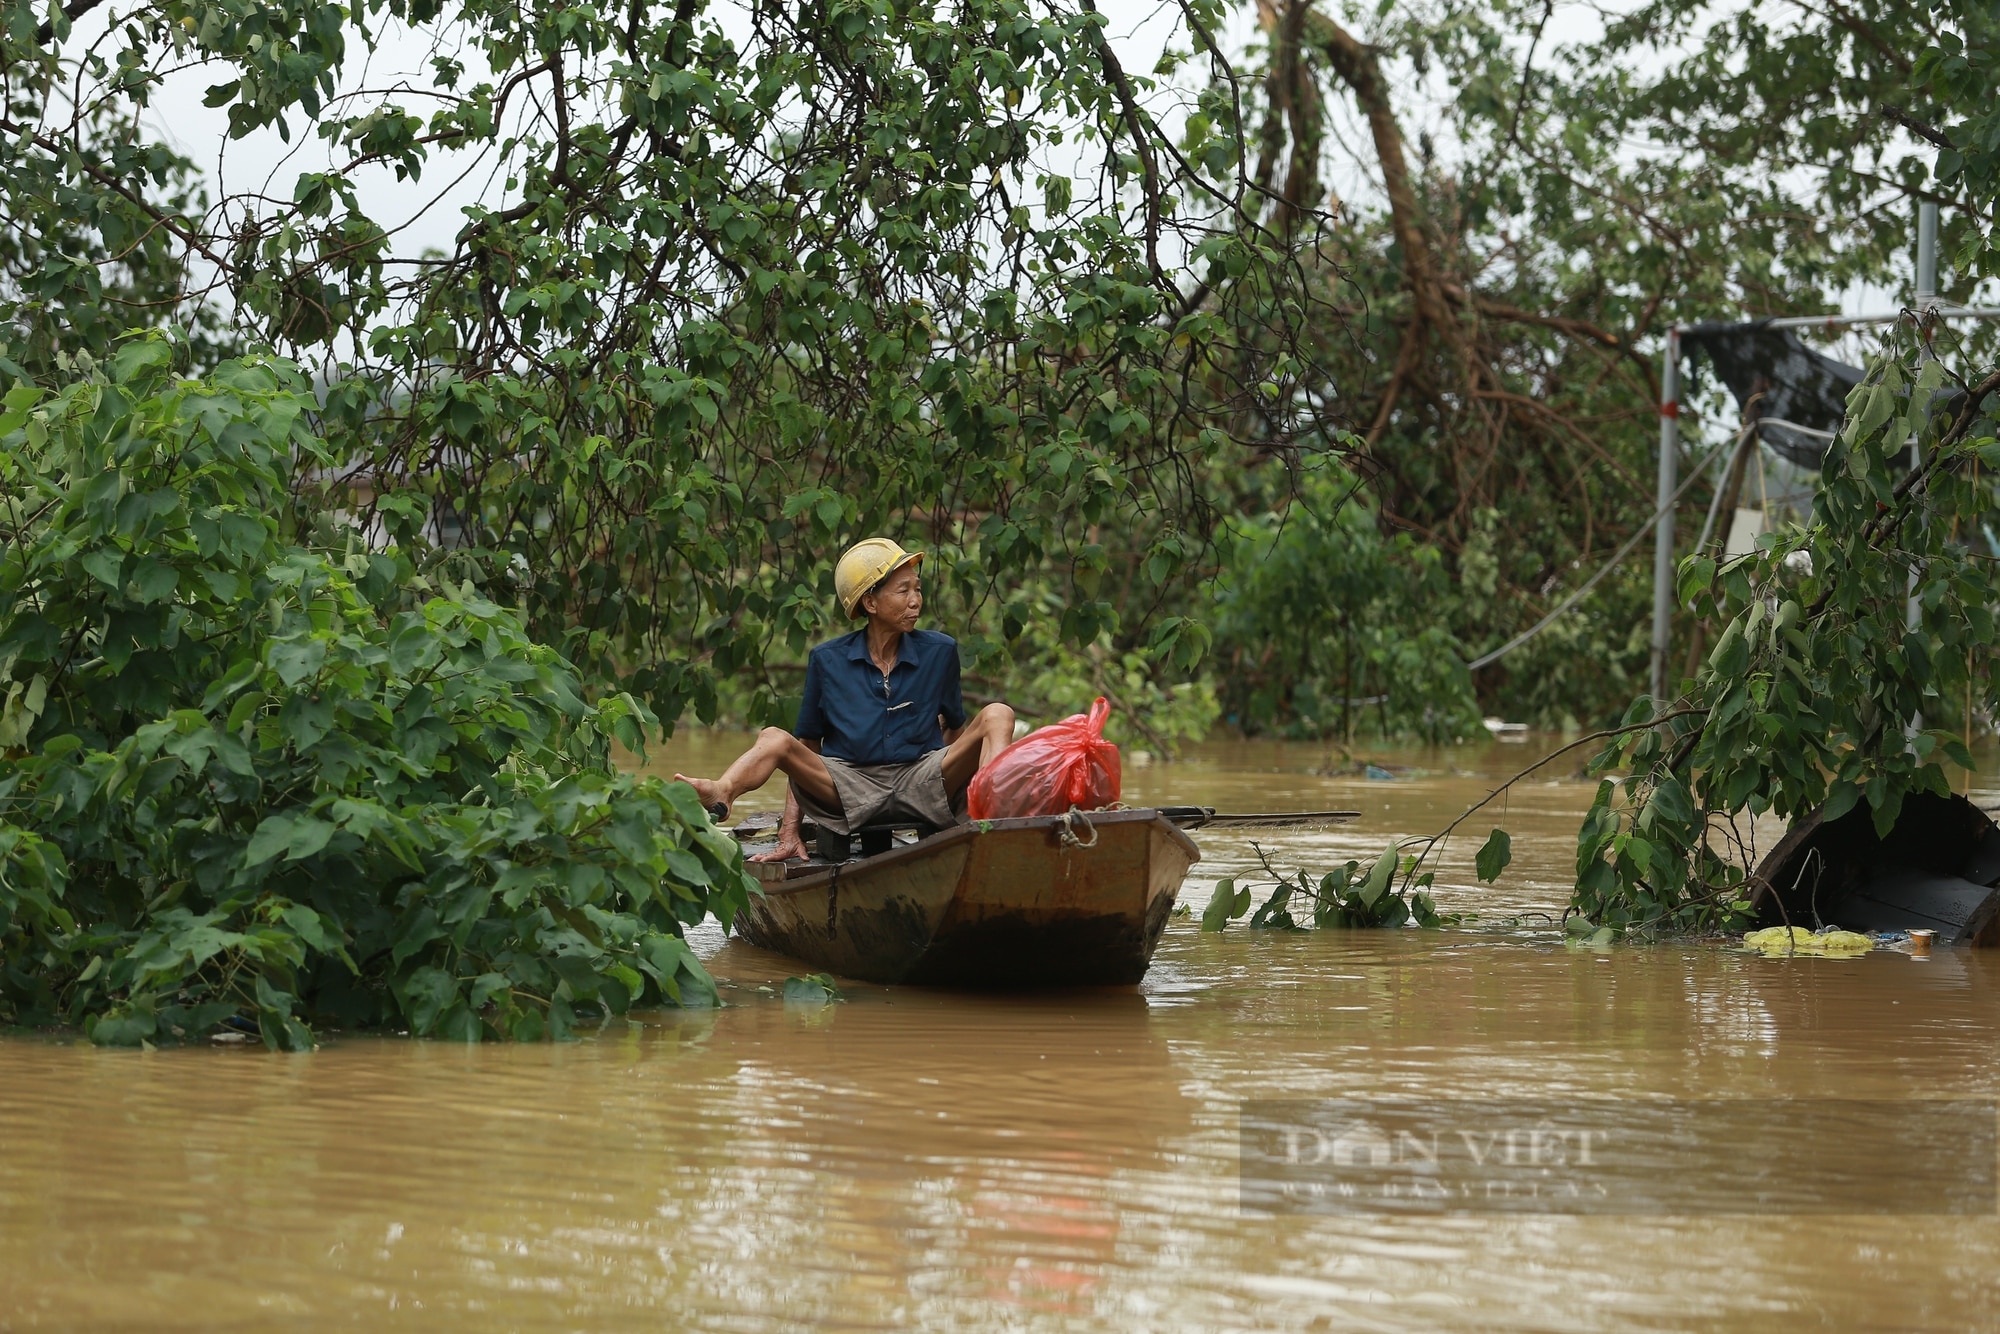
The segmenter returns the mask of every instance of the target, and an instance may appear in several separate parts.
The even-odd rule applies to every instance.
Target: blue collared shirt
[[[944,746],[943,727],[958,728],[965,724],[957,643],[950,635],[919,629],[902,635],[897,662],[886,680],[870,659],[865,628],[817,646],[810,654],[795,735],[803,740],[821,740],[822,754],[860,765],[908,763]]]

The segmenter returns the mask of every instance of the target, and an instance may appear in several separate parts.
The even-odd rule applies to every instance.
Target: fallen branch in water
[[[1442,830],[1426,839],[1408,839],[1391,846],[1396,850],[1422,842],[1422,850],[1411,857],[1403,872],[1402,889],[1407,890],[1414,885],[1428,886],[1435,874],[1434,870],[1419,875],[1420,869],[1463,822],[1521,781],[1559,757],[1578,748],[1618,736],[1662,726],[1686,717],[1708,715],[1709,708],[1682,708],[1646,720],[1588,733],[1550,752],[1504,781],[1483,798],[1469,807]],[[1480,880],[1493,881],[1511,860],[1511,841],[1497,828],[1480,854],[1475,873]],[[1490,871],[1486,868],[1489,855],[1493,858]]]
[[[1563,754],[1590,743],[1629,733],[1663,725],[1682,717],[1705,715],[1711,710],[1704,708],[1686,708],[1667,713],[1646,721],[1605,729],[1587,734],[1556,749],[1506,780],[1485,797],[1468,808],[1441,831],[1425,841],[1425,852],[1418,857],[1419,862],[1427,858],[1438,843],[1448,838],[1457,827],[1472,815],[1531,774]]]
[[[1290,877],[1278,871],[1258,842],[1249,844],[1275,890],[1250,920],[1251,929],[1299,929],[1287,909],[1293,893],[1312,901],[1315,927],[1398,927],[1412,920],[1425,927],[1441,926],[1460,920],[1456,915],[1439,915],[1429,893],[1436,871],[1422,869],[1437,848],[1463,822],[1514,785],[1569,751],[1620,735],[1668,724],[1682,718],[1708,714],[1707,708],[1685,708],[1650,719],[1588,733],[1552,751],[1507,779],[1438,833],[1427,838],[1392,841],[1364,877],[1358,861],[1350,861],[1316,880],[1303,868]],[[1203,913],[1202,930],[1218,932],[1250,910],[1250,884],[1227,878],[1218,881],[1208,909]],[[1404,863],[1404,848],[1422,842],[1422,851]]]

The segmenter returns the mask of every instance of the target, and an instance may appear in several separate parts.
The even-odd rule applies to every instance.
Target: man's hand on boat
[[[802,840],[798,810],[795,804],[787,801],[787,819],[781,823],[776,844],[773,848],[747,857],[746,862],[780,862],[806,858],[808,854]]]

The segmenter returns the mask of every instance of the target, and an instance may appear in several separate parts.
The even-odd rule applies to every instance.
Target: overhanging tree
[[[325,382],[318,424],[337,458],[304,483],[513,603],[596,679],[629,684],[670,721],[688,707],[712,717],[717,679],[757,674],[772,651],[793,652],[823,629],[827,562],[852,537],[887,529],[929,541],[984,629],[973,650],[999,654],[1030,612],[1033,579],[1064,591],[1063,638],[1082,646],[1115,632],[1189,668],[1204,632],[1163,605],[1207,559],[1216,512],[1212,472],[1242,448],[1324,448],[1337,439],[1302,332],[1333,322],[1329,270],[1293,258],[1320,215],[1308,206],[1274,229],[1237,147],[1235,77],[1214,38],[1221,9],[1191,2],[1181,12],[1217,79],[1184,134],[1171,138],[1146,109],[1147,78],[1121,66],[1094,5],[992,0],[955,5],[532,5],[88,3],[43,22],[10,8],[3,62],[12,96],[0,169],[24,173],[10,206],[27,226],[89,206],[162,251],[150,271],[177,271],[180,315],[224,301],[239,335],[296,356]],[[103,151],[103,126],[129,124],[170,68],[212,70],[209,105],[227,107],[232,133],[319,137],[332,159],[278,196],[230,194],[206,208],[140,153]],[[400,256],[358,182],[372,168],[422,180],[477,157],[502,183],[439,256]],[[451,30],[464,56],[435,58],[427,85],[389,94],[343,91],[357,61],[391,32]],[[85,296],[24,258],[2,317],[52,343],[44,313]]]

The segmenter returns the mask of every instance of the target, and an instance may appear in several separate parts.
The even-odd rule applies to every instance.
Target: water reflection
[[[348,1038],[302,1058],[223,1050],[109,1053],[31,1038],[0,1039],[0,1330],[294,1328],[791,1330],[803,1327],[984,1330],[1330,1328],[1982,1327],[2000,1307],[2000,1223],[1991,1218],[1246,1217],[1237,1207],[1238,1114],[1243,1099],[1993,1098],[2000,1093],[2000,981],[1992,954],[1769,960],[1698,945],[1574,950],[1532,919],[1505,931],[1204,935],[1177,921],[1139,991],[996,999],[863,987],[823,1010],[786,1007],[773,989],[795,966],[708,931],[700,939],[730,1004],[719,1012],[646,1015],[566,1047],[474,1048]],[[1443,757],[1395,783],[1317,776],[1318,753],[1269,747],[1213,751],[1193,763],[1134,770],[1129,797],[1235,807],[1358,805],[1360,825],[1263,845],[1280,864],[1372,855],[1392,835],[1436,828],[1521,755]],[[1517,866],[1498,891],[1472,883],[1470,838],[1441,898],[1490,922],[1560,907],[1586,785],[1566,780],[1518,793],[1504,821],[1516,834]],[[1256,864],[1249,842],[1208,838],[1199,882]],[[1894,1143],[1827,1143],[1828,1157],[1897,1152]]]

